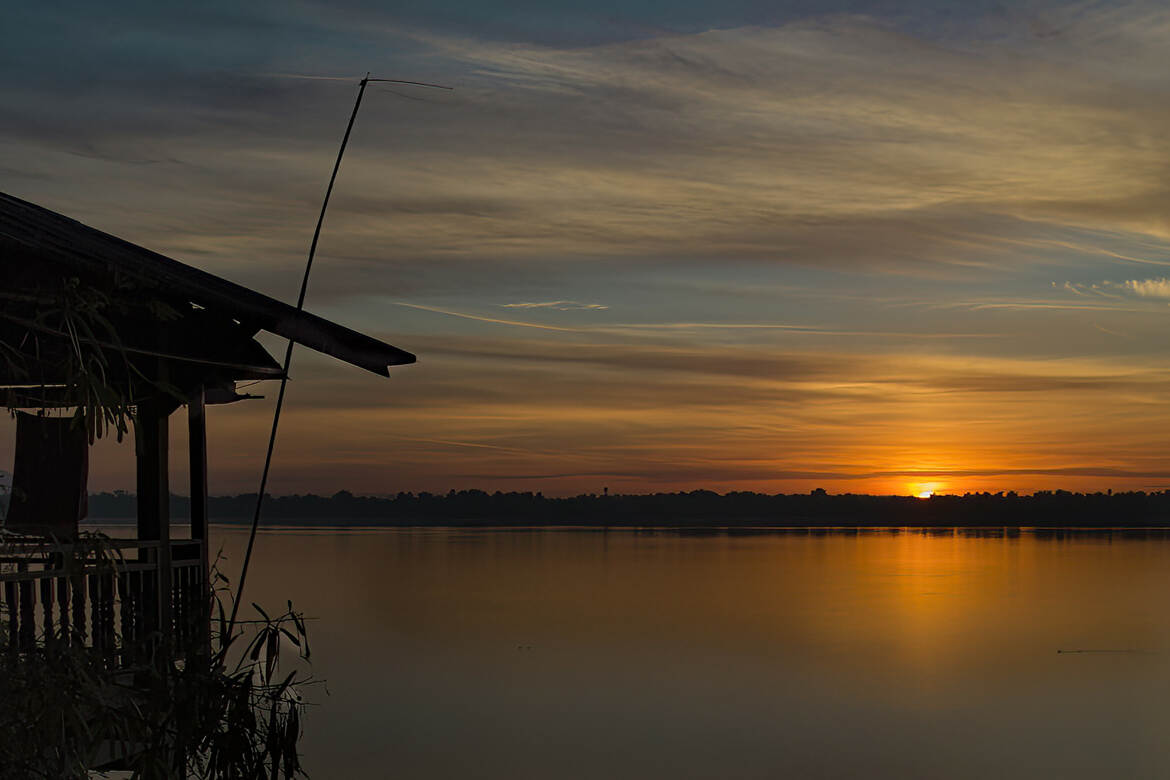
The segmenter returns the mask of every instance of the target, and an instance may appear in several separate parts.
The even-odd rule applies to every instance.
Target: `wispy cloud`
[[[331,217],[329,240],[337,263],[382,275],[387,260],[422,265],[420,258],[747,258],[785,265],[950,274],[1039,262],[1041,252],[1054,252],[1056,227],[1151,236],[1153,247],[1118,246],[1096,254],[1167,263],[1170,206],[1162,149],[1150,140],[1170,135],[1170,117],[1150,97],[1170,87],[1152,41],[1165,32],[1164,16],[1153,4],[1130,4],[1105,15],[1052,8],[1039,13],[1061,36],[934,38],[883,21],[848,16],[559,48],[416,31],[408,36],[436,78],[456,81],[459,90],[408,110],[373,99],[365,107]],[[350,58],[322,55],[321,78],[290,78],[302,66],[275,51],[254,71],[223,76],[224,62],[211,62],[206,73],[186,63],[170,63],[172,73],[142,66],[59,105],[44,96],[54,91],[9,89],[14,118],[3,129],[6,152],[0,161],[36,160],[30,176],[49,172],[77,184],[64,199],[78,206],[81,191],[108,191],[124,208],[110,215],[109,227],[130,229],[160,247],[199,246],[208,264],[229,266],[241,257],[263,257],[265,263],[300,254],[304,238],[285,226],[309,221],[330,144],[350,94],[332,81]],[[186,186],[178,193],[172,164],[155,171],[118,171],[137,158],[181,161]],[[365,30],[385,46],[404,34],[386,25]],[[82,149],[106,164],[78,165],[60,158]],[[165,79],[158,102],[142,102],[148,79]],[[1021,253],[1019,243],[1046,234],[1054,244]],[[393,132],[393,150],[360,134]],[[29,195],[48,190],[28,179]]]
[[[432,306],[395,301],[393,305],[415,309],[463,319],[478,321],[486,323],[553,331],[574,332],[580,330],[575,328],[554,326],[520,321],[495,318],[459,312]]]
[[[1170,16],[1162,3],[1051,5],[957,20],[943,29],[892,18],[769,16],[772,26],[701,25],[606,38],[489,38],[389,7],[241,4],[213,8],[187,26],[162,4],[145,11],[78,3],[72,11],[21,4],[11,26],[29,33],[7,49],[0,155],[6,190],[282,298],[293,299],[300,270],[325,179],[356,88],[338,81],[358,52],[375,53],[387,68],[458,87],[411,102],[368,92],[334,195],[309,307],[419,353],[423,362],[385,384],[365,384],[301,358],[289,417],[288,486],[322,485],[321,473],[353,489],[445,489],[454,475],[562,475],[557,491],[602,474],[624,475],[630,488],[736,485],[783,488],[785,479],[869,479],[880,487],[901,476],[946,474],[957,479],[1130,479],[1167,472],[1159,421],[1170,415],[1161,334],[1170,281],[1158,277],[1170,263],[1170,191],[1167,164]],[[219,450],[248,490],[266,406],[217,409]],[[549,28],[568,27],[549,5]]]
[[[799,336],[819,336],[865,338],[886,338],[938,340],[995,339],[1003,338],[1002,334],[990,333],[869,330],[835,328],[815,325],[767,322],[675,322],[619,323],[591,326],[560,326],[491,317],[439,307],[393,300],[394,305],[462,319],[500,325],[586,335],[623,335],[659,332],[742,331],[770,331]],[[542,305],[520,305],[515,308],[528,309],[550,308]]]
[[[1141,297],[1163,299],[1170,299],[1170,280],[1163,278],[1135,280],[1128,280],[1122,283],[1121,287]]]
[[[1128,297],[1132,302],[1133,297],[1163,300],[1170,300],[1170,279],[1160,278],[1134,279],[1118,282],[1107,280],[1091,283],[1075,283],[1066,281],[1058,288],[1083,298],[1109,299],[1115,301],[1122,301]],[[1099,301],[1091,305],[1092,308],[1112,308],[1116,310],[1133,310],[1107,304],[1103,304]],[[1077,304],[1061,304],[1057,302],[1052,305],[1070,308],[1078,308]],[[1053,281],[1052,286],[1057,289],[1057,284]]]
[[[527,302],[500,304],[502,308],[529,309],[549,309],[561,311],[594,310],[605,310],[609,308],[607,305],[592,303],[583,303],[574,301],[558,300],[559,301],[537,302]]]

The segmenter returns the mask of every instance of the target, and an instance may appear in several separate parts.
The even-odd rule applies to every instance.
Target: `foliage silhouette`
[[[208,605],[212,629],[209,644],[184,649],[168,648],[159,634],[146,638],[144,647],[132,648],[118,635],[111,654],[48,634],[40,636],[34,647],[18,652],[5,635],[7,620],[0,625],[0,681],[0,779],[25,778],[83,778],[118,756],[134,778],[291,778],[305,775],[297,751],[305,705],[299,688],[313,682],[304,669],[310,657],[304,617],[291,606],[273,618],[256,604],[257,619],[237,622],[238,631],[228,637],[222,593],[228,592],[226,578],[213,566],[213,590]],[[111,662],[112,652],[145,660],[128,669]],[[294,649],[298,666],[284,675],[280,662],[289,656]],[[90,536],[88,542],[102,545],[100,536]]]
[[[695,527],[912,526],[935,527],[975,526],[1062,527],[1158,527],[1170,525],[1170,491],[1079,494],[1061,490],[1022,495],[1011,492],[937,495],[925,500],[906,496],[835,495],[820,491],[804,494],[717,493],[705,490],[641,495],[590,494],[555,499],[531,492],[489,493],[481,490],[451,491],[444,495],[402,492],[393,497],[356,496],[345,490],[331,496],[301,495],[266,498],[267,516],[288,525],[453,526],[512,526]],[[90,510],[92,518],[131,518],[135,511],[135,496],[122,492],[91,495]],[[210,497],[208,510],[213,518],[224,522],[243,521],[250,515],[256,495]],[[186,497],[172,496],[172,517],[184,517],[189,510]]]

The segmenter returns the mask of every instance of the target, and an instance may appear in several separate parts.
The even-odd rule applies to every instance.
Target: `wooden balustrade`
[[[0,540],[0,645],[16,651],[29,651],[41,643],[57,642],[92,647],[113,666],[132,666],[145,660],[144,656],[163,643],[181,653],[207,644],[208,616],[208,595],[201,540],[174,540],[169,543],[170,556],[160,556],[162,542],[147,540],[103,540],[101,544],[62,544]],[[170,583],[166,611],[160,603],[160,579]],[[160,578],[159,558],[170,557],[170,578]],[[161,625],[161,615],[170,615],[169,625]]]

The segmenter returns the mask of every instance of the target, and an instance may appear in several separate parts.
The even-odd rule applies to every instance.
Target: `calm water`
[[[1170,777],[1170,540],[1097,537],[1064,539],[880,532],[849,535],[688,536],[586,531],[278,530],[260,536],[248,598],[277,606],[289,599],[313,616],[314,671],[329,682],[307,722],[306,763],[316,778],[1037,778]],[[242,557],[243,531],[217,526],[214,539],[233,558],[225,569],[234,577]],[[1126,651],[1058,654],[1058,650]]]

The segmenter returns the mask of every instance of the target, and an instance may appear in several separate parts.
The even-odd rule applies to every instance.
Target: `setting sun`
[[[935,481],[934,482],[918,483],[912,483],[907,486],[909,489],[909,494],[920,499],[928,499],[947,486],[944,483]]]

